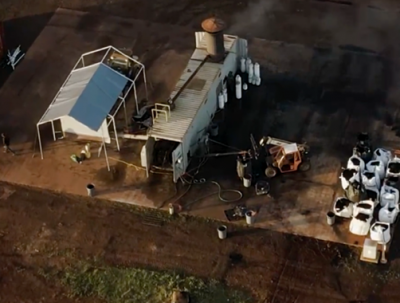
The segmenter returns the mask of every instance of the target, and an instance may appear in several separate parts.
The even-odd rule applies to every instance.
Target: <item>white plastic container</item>
[[[169,207],[169,213],[171,216],[175,214],[175,208],[173,204],[170,204]]]
[[[260,86],[261,84],[261,78],[259,77],[257,78],[256,79],[256,83],[255,84],[256,86]]]
[[[383,161],[381,160],[372,160],[367,163],[366,168],[367,171],[374,172],[378,173],[380,179],[383,180],[385,176],[385,165]]]
[[[246,60],[244,57],[240,59],[240,71],[243,73],[247,72],[246,71]]]
[[[218,105],[219,109],[224,109],[225,103],[224,97],[223,93],[220,93],[218,96]]]
[[[396,156],[388,162],[387,167],[386,173],[386,177],[400,177],[400,173],[398,169],[398,168],[400,165],[400,158]],[[397,165],[397,169],[396,167]]]
[[[344,169],[341,174],[339,178],[341,181],[341,185],[344,191],[345,190],[349,187],[351,181],[353,181],[359,179],[358,176],[357,172],[350,169]]]
[[[253,84],[254,80],[254,66],[251,62],[249,66],[248,79],[249,83]]]
[[[251,225],[255,223],[255,212],[251,211],[247,211],[245,214],[246,219],[246,223],[249,225]]]
[[[87,184],[87,186],[86,187],[88,196],[92,197],[94,196],[95,188],[94,184]]]
[[[235,79],[235,89],[236,97],[239,101],[242,97],[242,83],[240,75],[237,75]]]
[[[370,236],[371,240],[375,241],[380,244],[387,244],[391,239],[390,228],[390,224],[388,223],[380,222],[376,222],[371,226],[370,231]]]
[[[88,143],[86,144],[84,150],[85,148],[85,155],[87,159],[90,159],[91,157],[91,147],[90,143]]]
[[[398,205],[399,201],[399,190],[391,186],[385,185],[383,185],[381,189],[380,196],[380,203],[381,207],[384,207],[387,203],[389,208],[395,207]]]
[[[244,187],[249,188],[251,185],[252,180],[252,176],[248,174],[244,175],[243,179],[243,183]]]
[[[377,189],[381,188],[381,179],[380,179],[378,174],[375,170],[375,172],[364,171],[362,174],[362,181],[363,185],[367,188]]]
[[[246,91],[247,91],[248,87],[247,83],[244,83],[243,86],[243,90]]]
[[[347,163],[347,168],[350,169],[354,169],[358,172],[364,172],[365,168],[365,163],[363,159],[355,155],[354,155],[350,157]]]
[[[261,78],[260,73],[260,67],[259,63],[255,63],[254,66],[254,76],[257,78]]]
[[[247,58],[246,61],[246,73],[250,72],[249,71],[249,67],[252,62],[253,61],[249,58]]]
[[[331,226],[334,225],[335,221],[335,217],[336,217],[335,213],[331,211],[328,211],[327,214],[327,224]]]
[[[399,207],[397,206],[393,208],[389,209],[389,204],[387,204],[379,210],[378,219],[381,222],[392,224],[394,223],[398,215],[399,211]]]
[[[389,162],[392,158],[392,153],[389,151],[382,148],[379,148],[374,151],[374,155],[373,156],[375,160],[379,160],[383,162],[385,167],[387,166]]]
[[[376,260],[377,259],[378,247],[378,243],[368,238],[367,237],[364,241],[364,243],[362,253],[362,257],[366,259]]]
[[[219,239],[221,239],[222,240],[227,238],[227,226],[223,225],[222,225],[217,228],[217,230]]]
[[[228,101],[228,95],[227,88],[224,88],[223,91],[224,103],[227,103]]]

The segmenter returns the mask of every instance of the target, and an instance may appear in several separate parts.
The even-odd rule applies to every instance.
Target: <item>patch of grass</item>
[[[252,297],[242,291],[228,288],[220,282],[213,280],[206,281],[193,277],[189,277],[175,273],[161,272],[143,269],[133,268],[103,267],[99,267],[86,263],[78,267],[70,268],[59,275],[63,284],[69,288],[72,297],[98,297],[110,303],[126,303],[130,302],[135,303],[162,303],[169,302],[173,291],[177,290],[189,292],[194,303],[226,302],[233,303],[242,303],[253,302]]]

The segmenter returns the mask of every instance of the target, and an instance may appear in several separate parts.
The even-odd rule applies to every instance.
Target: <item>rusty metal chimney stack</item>
[[[223,59],[225,55],[224,40],[224,36],[223,31],[225,28],[225,23],[220,19],[213,17],[204,20],[201,24],[202,28],[206,32],[205,37],[206,39],[207,51],[212,60],[218,62]]]

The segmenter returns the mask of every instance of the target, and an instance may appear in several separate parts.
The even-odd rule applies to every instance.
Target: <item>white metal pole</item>
[[[146,95],[146,99],[148,102],[148,96],[147,83],[146,76],[145,67],[143,67],[143,74],[145,89]]]
[[[37,124],[37,128],[38,140],[39,146],[41,157],[42,161],[43,159],[43,153],[41,140],[40,131],[40,126],[41,125]]]
[[[112,115],[111,117],[113,122],[113,126],[116,140],[117,148],[118,151],[120,151],[120,147],[119,144],[117,131],[116,126],[115,118]]]
[[[54,122],[55,121],[51,120],[52,132],[53,136],[53,140],[56,141],[56,138],[54,126]]]
[[[133,83],[134,95],[136,103],[136,106],[137,114],[139,113],[139,109],[137,96],[136,87],[135,83]]]
[[[128,127],[128,122],[127,113],[125,101],[125,98],[123,98],[123,104],[124,112],[126,127]]]
[[[105,157],[107,165],[108,172],[109,170],[110,172],[110,168],[108,156],[106,148],[106,144],[104,136],[104,130],[102,126],[102,138],[104,149]]]
[[[104,61],[107,57],[111,49],[112,48],[108,48],[107,52],[105,54],[101,60],[101,63],[104,63]]]

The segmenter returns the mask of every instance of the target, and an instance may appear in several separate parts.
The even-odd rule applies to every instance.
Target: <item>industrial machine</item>
[[[308,157],[309,147],[305,144],[299,144],[275,138],[269,137],[264,137],[260,140],[259,145],[265,148],[267,153],[266,157],[266,161],[267,167],[265,170],[265,175],[269,178],[273,178],[279,173],[285,173],[299,171],[308,171],[311,167],[310,161]]]
[[[140,66],[133,61],[126,58],[126,56],[116,51],[114,51],[111,55],[107,61],[108,65],[115,70],[116,70],[124,75],[129,78],[132,79],[137,72],[140,68]],[[140,59],[136,56],[131,56],[131,58],[137,61]]]

